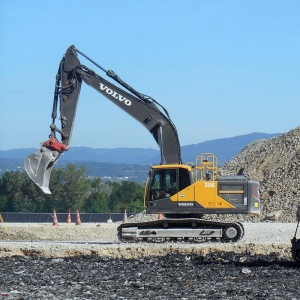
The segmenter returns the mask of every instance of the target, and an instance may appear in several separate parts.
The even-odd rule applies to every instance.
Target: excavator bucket
[[[46,194],[51,194],[49,188],[49,184],[51,172],[57,160],[60,155],[58,151],[53,151],[43,146],[38,150],[38,151],[30,155],[26,158],[24,163],[25,169],[28,175],[37,186]]]

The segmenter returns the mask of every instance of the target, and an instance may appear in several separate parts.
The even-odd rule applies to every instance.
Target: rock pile
[[[295,222],[296,211],[300,201],[300,127],[298,127],[280,136],[265,140],[259,140],[247,146],[235,157],[223,165],[220,171],[222,175],[233,175],[238,173],[242,168],[244,175],[261,183],[260,190],[262,206],[262,213],[260,217],[257,221],[264,221],[268,220],[282,222]],[[246,221],[249,217],[243,216]],[[252,217],[251,222],[256,218]]]

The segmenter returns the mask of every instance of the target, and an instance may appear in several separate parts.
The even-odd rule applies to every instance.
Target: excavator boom
[[[70,46],[61,60],[56,78],[53,105],[51,131],[49,138],[46,142],[41,143],[41,148],[33,154],[29,155],[25,160],[25,169],[31,179],[41,188],[44,193],[51,193],[49,189],[49,184],[51,172],[61,154],[69,149],[76,112],[82,81],[96,90],[101,94],[134,118],[144,126],[151,134],[159,146],[161,155],[161,164],[182,164],[179,139],[176,128],[169,116],[167,110],[152,98],[138,92],[126,83],[113,71],[104,69],[73,46]],[[82,55],[106,73],[105,74],[127,90],[126,92],[121,88],[103,78],[91,69],[81,64],[78,57],[78,53]],[[59,128],[55,125],[58,105],[60,109],[59,113],[59,117],[61,124]],[[57,137],[57,134],[61,135],[60,142]]]

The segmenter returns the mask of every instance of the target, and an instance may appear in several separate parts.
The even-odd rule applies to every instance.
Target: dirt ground
[[[116,231],[117,228],[120,223],[82,223],[81,225],[69,224],[59,224],[58,226],[54,226],[50,223],[6,223],[5,226],[7,230],[6,231],[3,224],[0,233],[0,239],[5,240],[15,240],[38,241],[100,241],[98,240],[104,241],[117,242]]]
[[[117,241],[116,231],[120,223],[88,223],[80,225],[70,224],[63,224],[55,227],[51,224],[37,223],[10,223],[2,224],[0,228],[0,256],[27,255],[34,255],[54,257],[61,257],[77,255],[94,255],[128,258],[145,257],[151,255],[156,255],[161,256],[170,253],[200,253],[204,254],[217,251],[228,252],[233,251],[237,253],[249,252],[255,254],[266,254],[275,252],[283,257],[290,256],[291,239],[295,233],[296,223],[244,223],[245,231],[245,236],[241,241],[232,244],[214,243],[199,243],[195,244],[181,243],[139,243],[135,244],[129,243],[121,243]]]
[[[296,223],[273,223],[244,223],[245,235],[241,241],[232,244],[214,243],[189,244],[185,243],[143,243],[131,244],[118,242],[116,236],[117,223],[93,223],[79,225],[25,224],[8,224],[0,226],[0,299],[13,300],[38,299],[64,299],[73,300],[94,299],[153,300],[226,299],[245,300],[260,299],[293,300],[300,299],[299,280],[300,269],[291,257],[291,239],[295,233]]]

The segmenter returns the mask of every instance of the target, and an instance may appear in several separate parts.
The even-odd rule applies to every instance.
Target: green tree
[[[109,185],[109,183],[103,183],[101,178],[100,177],[96,177],[91,179],[90,180],[90,184],[91,188],[90,191],[91,193],[96,192],[100,192],[104,193],[107,197],[111,197],[110,196],[112,192],[112,186]]]
[[[109,212],[109,208],[108,204],[107,195],[103,192],[93,192],[86,200],[81,210],[82,212],[97,213],[105,213]]]
[[[101,178],[97,177],[89,179],[90,187],[88,194],[88,196],[84,203],[82,207],[82,211],[86,212],[97,213],[104,213],[109,212],[108,199],[110,196],[112,192],[112,187],[108,184],[102,182]]]
[[[100,178],[88,178],[84,166],[77,169],[74,164],[69,164],[64,168],[53,169],[49,187],[52,193],[51,195],[45,194],[31,181],[26,172],[19,172],[7,171],[0,179],[0,211],[23,212],[49,212],[55,210],[61,212],[66,212],[70,209],[73,211],[79,210],[87,212],[124,212],[125,209],[131,212],[140,212],[143,208],[143,196],[144,188],[141,184],[134,182],[124,181],[120,184],[115,182],[111,183],[103,183]]]
[[[6,201],[5,208],[6,211],[31,212],[38,212],[42,210],[46,199],[45,195],[40,191],[36,189],[33,182],[29,179],[25,171],[21,172],[17,171],[18,172],[6,171],[0,180],[0,200],[3,207],[3,202]]]
[[[8,208],[8,200],[6,196],[4,195],[0,195],[0,212],[5,212],[9,211]]]
[[[134,213],[142,211],[144,209],[143,202],[144,187],[140,184],[135,182],[128,181],[124,181],[120,184],[116,183],[111,184],[113,188],[109,203],[109,206],[111,211],[120,213],[126,210]]]
[[[74,164],[69,164],[64,168],[53,169],[52,173],[49,187],[52,193],[50,196],[51,205],[51,210],[55,210],[63,212],[67,212],[70,208],[73,211],[81,209],[89,195],[90,185],[87,178],[86,171],[85,167],[80,167],[78,170]]]

